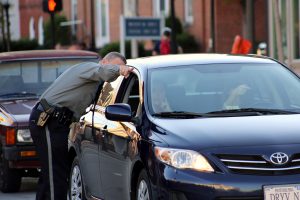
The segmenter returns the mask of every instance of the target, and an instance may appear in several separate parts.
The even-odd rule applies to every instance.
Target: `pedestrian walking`
[[[162,34],[161,39],[160,41],[156,42],[156,43],[152,52],[152,54],[153,56],[158,55],[165,55],[170,54],[172,53],[171,44],[171,35],[172,31],[169,27],[165,27]],[[179,53],[183,53],[183,51],[181,47],[177,45],[176,44],[177,52]]]
[[[70,68],[58,77],[54,82],[41,96],[39,101],[32,110],[30,117],[30,131],[40,159],[41,165],[41,172],[36,196],[36,200],[66,200],[68,187],[68,136],[70,129],[69,127],[72,122],[78,120],[81,115],[84,114],[85,110],[92,102],[95,97],[97,89],[104,81],[109,82],[114,81],[120,74],[127,78],[134,68],[126,66],[126,61],[125,57],[117,52],[110,52],[102,59],[99,64],[90,62],[78,64]]]

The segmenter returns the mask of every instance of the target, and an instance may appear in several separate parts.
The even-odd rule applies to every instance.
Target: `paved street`
[[[3,200],[34,200],[36,188],[37,186],[37,179],[35,178],[24,178],[22,184],[21,191],[18,193],[13,193],[9,194],[3,193],[0,192],[0,199]]]

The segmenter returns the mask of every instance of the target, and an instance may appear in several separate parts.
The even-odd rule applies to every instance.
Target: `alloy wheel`
[[[83,192],[82,185],[81,172],[77,164],[73,168],[71,179],[71,189],[70,194],[71,200],[83,200]]]
[[[139,184],[138,191],[138,200],[150,200],[149,191],[147,184],[145,180],[141,180]]]

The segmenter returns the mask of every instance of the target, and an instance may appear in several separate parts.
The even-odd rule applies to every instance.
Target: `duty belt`
[[[73,112],[69,109],[65,107],[59,107],[50,105],[45,99],[41,99],[40,102],[37,103],[36,108],[44,113],[44,115],[48,115],[48,117],[43,124],[44,125],[49,117],[52,118],[57,119],[59,123],[63,124],[68,125],[73,121]]]

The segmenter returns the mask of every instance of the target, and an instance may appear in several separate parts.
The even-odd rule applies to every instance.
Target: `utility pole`
[[[273,0],[274,9],[275,21],[276,40],[276,44],[278,53],[278,60],[282,62],[284,61],[283,55],[282,40],[281,27],[280,18],[279,9],[278,0]]]
[[[172,52],[173,54],[177,54],[176,36],[176,31],[175,16],[175,0],[171,0],[171,29],[172,27],[171,36],[171,44]]]
[[[96,51],[95,38],[95,27],[94,12],[94,0],[90,0],[90,4],[91,16],[91,43],[90,48],[92,51]]]
[[[10,35],[10,24],[9,13],[9,9],[10,5],[8,1],[6,3],[2,4],[3,7],[5,11],[6,21],[6,50],[9,51],[10,51],[11,47],[10,49],[10,40],[11,42]]]
[[[133,58],[137,58],[138,56],[138,43],[136,39],[132,39],[131,42],[131,57]],[[131,8],[133,8],[132,13],[131,13],[133,17],[139,16],[138,15],[138,0],[133,0],[133,2],[130,2],[134,4],[134,7]]]
[[[244,20],[244,28],[243,26],[244,32],[244,37],[250,41],[252,45],[252,54],[254,50],[253,47],[253,45],[255,40],[254,33],[254,1],[256,0],[246,0],[244,6],[245,11]]]
[[[56,33],[55,28],[55,16],[54,18],[55,13],[53,12],[50,13],[51,18],[51,22],[52,36],[52,48],[54,49],[55,48],[56,40],[55,31]]]
[[[1,2],[0,5],[0,21],[1,31],[2,37],[3,49],[1,49],[5,51],[7,49],[6,47],[6,43],[5,28],[5,24],[4,17],[3,6]]]

